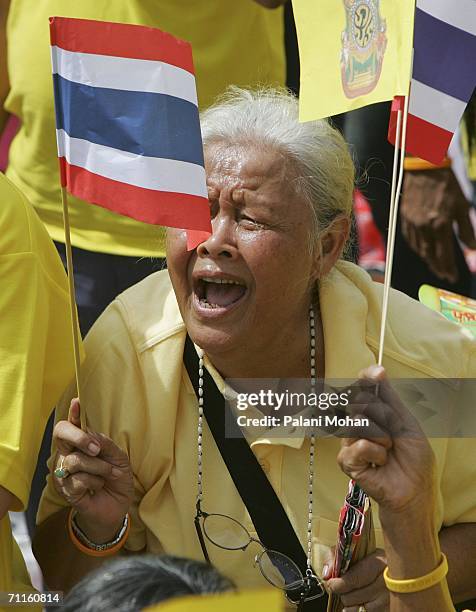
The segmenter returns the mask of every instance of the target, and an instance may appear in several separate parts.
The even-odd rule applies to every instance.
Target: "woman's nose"
[[[232,258],[236,257],[238,253],[235,238],[234,223],[227,217],[221,217],[217,216],[212,221],[212,233],[209,238],[197,247],[197,254],[201,257],[219,257]]]

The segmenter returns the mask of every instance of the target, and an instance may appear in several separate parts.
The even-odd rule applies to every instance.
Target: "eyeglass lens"
[[[263,550],[257,560],[261,571],[263,575],[272,585],[284,590],[298,587],[303,581],[302,574],[297,565],[288,557],[276,551],[267,550]]]
[[[251,536],[244,526],[234,519],[220,514],[211,514],[204,517],[203,528],[206,536],[212,543],[222,548],[230,550],[237,550],[246,548],[251,541]]]
[[[234,550],[245,549],[253,539],[246,528],[233,518],[219,514],[207,514],[204,518],[203,529],[207,538],[215,545],[228,550]],[[279,552],[265,549],[256,557],[261,573],[270,584],[284,590],[298,586],[303,583],[303,577],[298,567],[290,558]]]

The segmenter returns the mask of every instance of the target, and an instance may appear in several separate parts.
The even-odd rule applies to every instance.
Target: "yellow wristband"
[[[390,578],[388,574],[388,567],[385,568],[383,575],[388,590],[398,593],[414,593],[428,589],[442,581],[445,577],[448,571],[448,565],[446,556],[442,553],[440,564],[431,572],[423,576],[416,578],[399,580]]]

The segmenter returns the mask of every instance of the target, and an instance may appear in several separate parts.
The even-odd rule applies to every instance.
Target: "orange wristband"
[[[92,548],[81,542],[74,531],[73,524],[74,509],[72,507],[68,515],[68,519],[67,523],[68,527],[68,533],[71,541],[77,549],[88,556],[97,557],[104,557],[111,556],[118,552],[124,545],[127,539],[130,529],[131,522],[129,512],[126,516],[127,520],[127,524],[123,533],[118,542],[111,546],[105,547],[108,545],[98,545],[98,549]]]

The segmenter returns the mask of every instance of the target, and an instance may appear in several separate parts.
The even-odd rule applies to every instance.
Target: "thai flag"
[[[58,146],[62,185],[74,196],[143,222],[187,229],[210,231],[210,219],[192,54],[189,44],[159,30],[142,26],[54,17],[50,19],[51,44]]]
[[[407,132],[406,151],[412,154],[435,164],[440,164],[445,157],[454,133],[457,128],[467,104],[476,86],[476,0],[417,0],[415,19],[413,74],[410,93]],[[396,114],[394,105],[391,115],[389,129],[389,141],[395,144]]]

